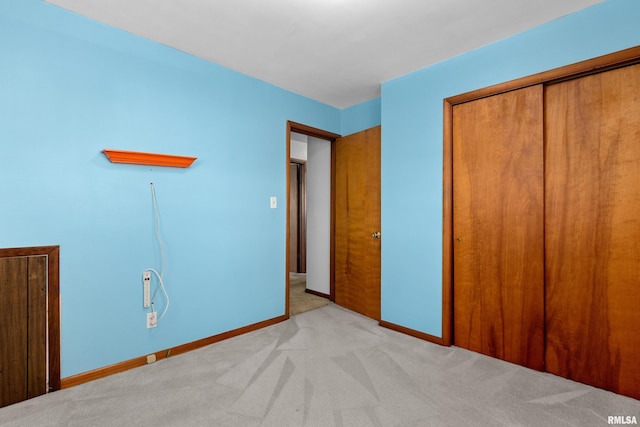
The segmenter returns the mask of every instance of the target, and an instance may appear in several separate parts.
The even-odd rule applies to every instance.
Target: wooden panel
[[[297,160],[290,163],[289,174],[290,178],[289,197],[289,234],[290,238],[289,261],[289,272],[306,273],[306,162]]]
[[[48,336],[48,374],[49,392],[61,389],[61,370],[60,329],[60,303],[59,280],[60,272],[59,264],[60,250],[59,246],[51,246],[49,247],[42,247],[43,251],[38,254],[47,254],[47,286]]]
[[[48,336],[48,352],[49,390],[57,390],[61,389],[60,372],[60,303],[59,280],[59,268],[60,246],[36,246],[38,247],[4,248],[0,248],[0,258],[4,258],[34,256],[38,256],[42,255],[47,257],[47,302],[48,318],[47,322]]]
[[[544,346],[543,243],[543,115],[542,86],[534,86],[453,107],[453,217],[454,249],[454,342],[457,346],[539,370],[543,369]]]
[[[442,254],[443,259],[442,270],[442,276],[443,280],[442,287],[442,341],[440,345],[451,346],[453,338],[453,266],[453,161],[452,156],[453,126],[453,105],[445,100],[443,108],[443,186],[443,231]]]
[[[545,93],[547,156],[546,181],[546,365],[549,372],[637,398],[640,394],[640,215],[640,65],[636,65],[549,86]]]
[[[373,238],[372,234],[380,230],[380,154],[381,130],[380,126],[338,139],[335,143],[335,262],[335,303],[374,319],[380,320],[380,260],[381,240]]]
[[[0,258],[0,265],[0,408],[27,399],[27,266],[27,258],[23,257],[17,258]]]
[[[27,376],[28,384],[28,399],[47,393],[47,256],[28,257],[28,355],[27,366],[28,372]]]
[[[298,222],[298,272],[302,273],[306,273],[306,253],[307,245],[306,228],[307,221],[306,198],[307,193],[306,178],[306,163],[300,163],[298,167],[298,179],[299,183],[298,198],[299,211]]]

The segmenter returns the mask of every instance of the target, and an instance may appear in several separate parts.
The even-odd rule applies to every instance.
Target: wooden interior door
[[[299,167],[298,163],[291,162],[289,168],[289,188],[289,196],[290,200],[289,207],[289,243],[290,247],[289,256],[289,268],[290,272],[299,272],[299,255],[300,253],[299,242]]]
[[[539,370],[544,369],[544,314],[543,163],[543,87],[539,85],[453,106],[453,245],[454,315],[453,342],[457,346]]]
[[[546,119],[546,250],[546,367],[549,372],[640,399],[640,96],[640,64],[547,86],[545,97]]]
[[[335,226],[334,263],[335,303],[374,319],[380,320],[380,273],[381,239],[379,233],[381,229],[380,210],[380,172],[381,128],[380,126],[337,139],[334,147],[334,186]]]
[[[16,257],[0,258],[0,408],[47,392],[47,256],[42,256]]]
[[[289,237],[290,241],[289,258],[289,272],[306,273],[306,214],[306,165],[303,161],[298,160],[290,163],[289,215]]]

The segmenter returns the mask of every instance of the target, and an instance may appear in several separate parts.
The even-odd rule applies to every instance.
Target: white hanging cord
[[[161,252],[161,269],[160,276],[162,277],[164,276],[165,262],[165,253],[164,244],[160,233],[159,226],[160,220],[159,222],[159,217],[157,205],[157,200],[155,192],[155,188],[153,183],[150,183],[152,195],[153,210],[154,212],[155,230],[156,238],[159,244]]]
[[[165,267],[165,250],[159,227],[160,222],[158,212],[157,201],[154,184],[150,183],[152,195],[152,200],[154,215],[156,238],[160,247],[161,253],[161,270],[159,274],[155,269],[149,268],[144,271],[146,271],[154,273],[158,279],[159,283],[154,292],[151,298],[151,304],[152,312],[155,312],[155,297],[161,288],[166,299],[166,304],[161,316],[157,319],[156,323],[159,323],[165,315],[169,307],[170,301],[169,296],[164,285],[163,279]]]

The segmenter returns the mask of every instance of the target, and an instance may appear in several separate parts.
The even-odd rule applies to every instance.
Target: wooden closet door
[[[453,167],[454,305],[454,345],[538,370],[543,370],[544,352],[544,328],[543,167],[543,87],[539,85],[453,106]]]
[[[546,171],[546,367],[549,372],[640,399],[640,95],[640,64],[547,86],[545,95]]]

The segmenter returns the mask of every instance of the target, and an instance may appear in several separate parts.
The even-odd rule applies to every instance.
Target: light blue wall
[[[341,110],[341,135],[345,136],[367,129],[377,126],[381,124],[381,98],[378,98]]]
[[[62,339],[62,377],[66,377],[284,314],[285,242],[285,136],[287,119],[344,135],[382,124],[382,218],[383,222],[382,315],[385,321],[441,336],[442,98],[640,44],[640,1],[612,0],[495,44],[384,84],[381,98],[340,111],[210,63],[95,22],[37,0],[0,0],[0,247],[61,245]],[[171,296],[171,309],[157,330],[145,329],[140,276],[144,267],[160,267],[160,256],[154,233],[149,182],[156,184],[162,231],[167,248],[166,284]],[[100,152],[107,147],[198,156],[190,169],[181,169],[110,164]],[[279,209],[269,210],[269,196],[278,196]]]
[[[337,133],[341,132],[341,111],[36,0],[0,0],[0,247],[55,245],[61,246],[62,342],[62,378],[283,315],[285,298],[285,162],[286,120],[291,120]],[[167,259],[165,281],[172,300],[169,312],[157,329],[147,330],[142,305],[141,272],[147,267],[160,268],[160,256],[154,234],[150,182],[155,184]],[[105,147],[198,156],[190,169],[111,164],[100,151]],[[269,209],[269,196],[278,196],[279,208]]]
[[[455,95],[620,50],[640,44],[640,2],[636,0],[610,0],[496,43],[383,84],[382,89],[382,227],[384,236],[382,250],[382,318],[386,321],[437,336],[442,334],[442,196],[443,99]]]

